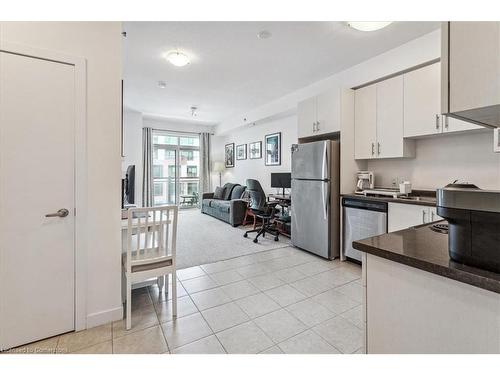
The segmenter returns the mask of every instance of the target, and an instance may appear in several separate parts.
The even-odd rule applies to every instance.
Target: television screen
[[[271,173],[271,187],[274,188],[291,188],[291,173]]]
[[[124,205],[135,204],[135,165],[130,165],[127,169],[125,179],[122,179],[122,209]]]

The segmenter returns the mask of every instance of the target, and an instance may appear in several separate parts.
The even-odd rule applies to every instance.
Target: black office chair
[[[254,244],[258,242],[258,237],[262,235],[264,238],[266,233],[273,235],[275,241],[279,241],[279,233],[274,222],[274,218],[277,211],[275,202],[267,202],[266,195],[258,181],[253,179],[247,179],[246,183],[250,201],[249,206],[255,216],[261,219],[262,226],[259,228],[247,231],[242,235],[246,238],[249,233],[257,232],[257,236],[253,240]]]

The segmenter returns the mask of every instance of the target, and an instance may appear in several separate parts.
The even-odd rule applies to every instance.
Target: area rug
[[[250,234],[248,238],[244,238],[243,234],[245,230],[251,229],[251,226],[244,227],[242,226],[235,228],[228,224],[210,216],[202,213],[197,209],[188,209],[186,210],[180,210],[178,220],[177,249],[177,265],[178,269],[229,259],[235,257],[278,248],[291,245],[289,238],[282,236],[281,235],[276,243],[271,235],[265,238],[259,237],[259,242],[255,244],[252,240],[256,234]]]

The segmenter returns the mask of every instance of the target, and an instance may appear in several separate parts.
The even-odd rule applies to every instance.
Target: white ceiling
[[[434,30],[439,27],[439,22],[396,22],[384,29],[373,32],[361,32],[350,28],[343,22],[125,22],[123,28],[128,33],[124,41],[124,102],[125,106],[143,113],[215,124],[235,115],[254,108],[315,82]],[[191,57],[191,64],[184,67],[174,67],[161,57],[164,52],[177,48]],[[273,35],[268,39],[258,39],[257,32],[268,29]],[[199,108],[197,116],[192,118],[190,108],[193,104]],[[157,86],[161,79],[168,84],[164,90]]]

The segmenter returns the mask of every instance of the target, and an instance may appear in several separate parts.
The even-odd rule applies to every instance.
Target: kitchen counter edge
[[[444,246],[442,243],[433,250],[438,250],[438,254],[426,253],[425,249],[419,248],[408,249],[402,248],[397,248],[400,241],[394,241],[390,236],[398,236],[403,238],[408,235],[412,240],[416,235],[425,236],[429,236],[442,235],[429,230],[429,223],[418,227],[414,227],[353,242],[353,248],[363,252],[428,272],[500,294],[500,274],[477,268],[465,265],[455,262],[449,258],[447,246]],[[394,243],[394,249],[390,249],[390,243]],[[422,232],[427,229],[429,233]]]

